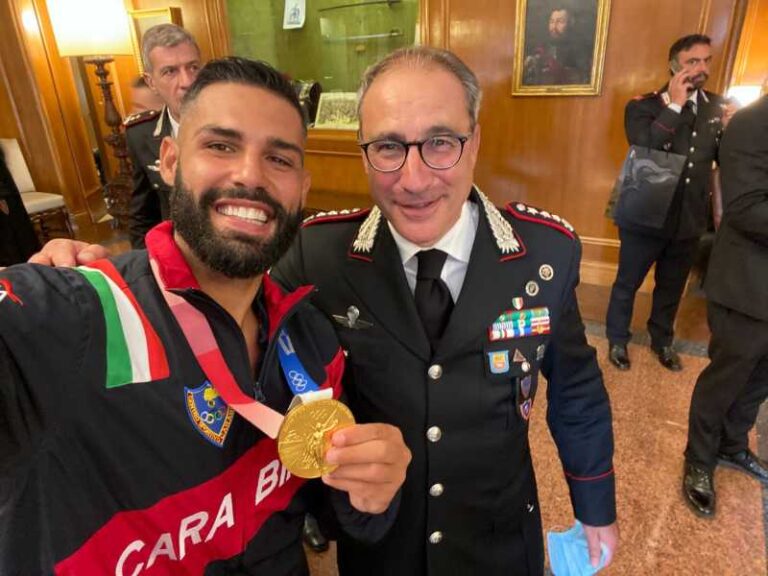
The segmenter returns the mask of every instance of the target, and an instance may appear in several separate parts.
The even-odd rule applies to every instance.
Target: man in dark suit
[[[499,210],[472,182],[480,141],[479,111],[480,91],[476,76],[453,54],[426,46],[396,51],[367,71],[361,87],[360,130],[365,168],[376,207],[369,211],[345,211],[318,216],[306,223],[297,242],[272,273],[284,286],[316,285],[315,304],[333,319],[348,357],[345,385],[350,406],[360,422],[379,420],[399,426],[413,454],[395,527],[375,548],[341,537],[337,550],[341,574],[421,576],[435,574],[538,575],[543,573],[542,528],[527,435],[528,422],[542,375],[547,378],[548,421],[559,450],[576,517],[586,526],[590,555],[595,566],[605,545],[609,563],[617,545],[610,406],[594,350],[587,343],[575,296],[581,249],[572,227],[561,217],[516,202]]]
[[[165,104],[161,110],[149,110],[128,116],[125,121],[127,146],[133,168],[133,189],[131,201],[129,230],[132,247],[143,248],[145,233],[161,220],[168,219],[170,187],[163,182],[159,170],[159,158],[160,144],[165,136],[175,136],[178,129],[179,110],[182,98],[196,77],[201,65],[199,49],[193,37],[184,29],[173,24],[160,24],[149,29],[142,38],[142,59],[145,80],[150,89],[160,96]]]
[[[719,464],[734,467],[753,476],[768,486],[768,464],[757,457],[748,447],[748,432],[754,425],[760,405],[768,395],[768,237],[768,95],[764,95],[758,102],[736,114],[724,134],[720,154],[723,206],[723,217],[713,248],[705,287],[708,299],[708,318],[711,334],[709,353],[712,361],[699,377],[692,397],[683,487],[684,496],[696,513],[711,517],[715,511],[714,468]]]
[[[651,267],[655,263],[655,283],[651,313],[647,325],[651,340],[651,347],[664,367],[674,371],[682,370],[681,360],[673,347],[673,324],[687,278],[693,262],[699,238],[706,228],[709,211],[709,185],[713,162],[716,158],[720,135],[732,109],[723,110],[724,98],[702,89],[708,77],[711,58],[710,38],[697,34],[681,38],[672,45],[669,53],[671,81],[659,91],[639,96],[628,103],[625,113],[625,131],[630,144],[685,155],[687,159],[663,226],[660,230],[616,219],[621,243],[617,275],[612,289],[606,320],[610,362],[623,371],[631,368],[626,346],[631,337],[630,327],[635,295]]]

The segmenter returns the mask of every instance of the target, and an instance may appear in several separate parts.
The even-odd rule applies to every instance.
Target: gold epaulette
[[[123,124],[126,128],[157,118],[160,114],[162,110],[148,110],[137,113],[129,115],[124,119]]]

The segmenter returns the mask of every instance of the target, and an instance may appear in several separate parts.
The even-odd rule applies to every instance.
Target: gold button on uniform
[[[442,366],[438,364],[434,364],[429,367],[428,371],[428,375],[430,379],[435,380],[439,379],[442,375],[443,371]]]
[[[432,544],[437,544],[441,542],[443,538],[443,535],[441,531],[436,531],[432,533],[431,533],[429,537],[429,542]]]
[[[442,495],[444,491],[444,486],[440,483],[436,483],[431,486],[429,490],[429,494],[434,497],[438,497]]]

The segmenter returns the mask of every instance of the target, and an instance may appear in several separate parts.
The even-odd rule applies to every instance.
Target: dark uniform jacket
[[[271,273],[285,287],[313,283],[318,291],[313,303],[334,319],[339,339],[348,355],[345,385],[350,405],[358,420],[387,422],[399,426],[413,455],[403,489],[401,507],[394,527],[379,545],[371,548],[342,538],[338,548],[339,568],[344,575],[505,575],[540,574],[543,569],[541,524],[527,434],[531,404],[544,375],[548,380],[548,423],[559,449],[577,518],[588,524],[607,525],[615,520],[612,428],[609,402],[593,349],[587,343],[575,296],[581,245],[564,219],[518,204],[499,211],[477,190],[470,196],[479,206],[479,223],[463,287],[445,332],[434,354],[421,324],[394,239],[380,210],[334,214],[307,221],[295,245]],[[490,333],[498,317],[517,308],[547,312],[529,325],[530,336],[496,339]]]
[[[709,187],[712,164],[716,158],[722,126],[720,119],[722,114],[720,104],[725,101],[719,95],[702,90],[698,92],[697,111],[693,125],[686,123],[684,115],[668,108],[669,99],[665,87],[660,91],[639,96],[628,103],[625,110],[625,130],[629,144],[664,150],[686,156],[687,161],[673,198],[665,225],[661,230],[634,225],[617,221],[618,225],[639,233],[668,238],[690,239],[698,237],[706,230],[710,204]]]
[[[0,271],[0,575],[180,574],[297,575],[308,573],[300,536],[308,492],[320,486],[289,475],[278,459],[276,443],[231,410],[209,383],[155,282],[145,251],[135,251],[111,261],[100,261],[90,271],[103,270],[118,291],[109,291],[76,270],[25,265]],[[342,354],[330,323],[307,302],[311,286],[287,295],[266,277],[254,306],[261,322],[261,360],[254,377],[240,328],[221,307],[200,290],[171,236],[170,222],[148,234],[147,243],[167,286],[206,315],[227,363],[243,391],[284,413],[292,397],[278,361],[276,334],[284,328],[306,371],[320,385],[341,393]],[[335,500],[346,518],[377,523],[381,516],[354,515],[336,492]]]
[[[125,121],[127,146],[132,165],[133,188],[130,206],[130,216],[129,231],[132,248],[144,248],[144,236],[155,225],[169,217],[169,196],[171,189],[162,179],[159,170],[159,160],[160,146],[164,137],[172,135],[172,128],[168,111],[165,106],[161,111],[148,111],[127,117]]]
[[[768,321],[768,96],[763,96],[758,102],[738,112],[732,119],[724,133],[720,154],[723,209],[723,217],[712,252],[705,287],[708,298],[721,305],[757,319]]]

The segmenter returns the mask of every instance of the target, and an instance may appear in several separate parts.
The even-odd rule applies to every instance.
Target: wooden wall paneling
[[[723,65],[720,69],[720,74],[717,82],[723,92],[731,85],[738,56],[740,43],[749,4],[749,0],[735,0],[733,7],[733,13],[731,17],[732,24],[728,34],[724,49],[724,53],[727,55]]]
[[[203,60],[206,61],[217,56],[222,56],[218,52],[221,48],[222,26],[225,22],[219,20],[222,13],[220,3],[213,0],[133,0],[134,10],[157,9],[171,7],[181,7],[183,27],[191,33],[198,42]],[[216,22],[210,20],[216,18]]]
[[[4,63],[4,58],[0,55],[0,138],[13,138],[19,140],[21,139],[15,107],[9,91],[11,79],[6,71]],[[0,26],[0,34],[3,30]],[[2,12],[0,12],[0,17],[2,17]]]
[[[229,32],[226,0],[205,0],[204,4],[211,45],[211,53],[213,58],[219,58],[230,55],[232,52]]]
[[[768,80],[768,32],[768,0],[749,0],[739,44],[738,51],[730,85],[761,85]]]
[[[357,144],[357,136],[353,131],[311,129],[308,136],[305,159],[305,166],[312,176],[312,183],[306,205],[311,208],[325,210],[358,207],[366,207],[371,205],[367,181],[362,164],[361,150]]]
[[[87,225],[105,215],[101,186],[92,156],[92,148],[80,109],[80,105],[70,60],[59,56],[45,0],[15,0],[19,6],[24,5],[35,10],[39,25],[40,36],[25,35],[26,50],[30,57],[43,105],[42,109],[47,120],[47,127],[53,139],[57,161],[61,167],[63,179],[63,193],[69,209],[76,217],[81,225]]]
[[[627,149],[623,125],[624,106],[633,96],[660,88],[669,79],[666,62],[669,45],[677,38],[696,31],[708,33],[713,39],[714,60],[709,88],[716,91],[724,88],[733,56],[742,0],[690,0],[686,3],[663,0],[618,0],[612,1],[601,96],[510,96],[514,53],[516,2],[509,0],[422,0],[419,14],[422,43],[452,49],[476,71],[485,94],[481,114],[482,141],[476,176],[477,183],[499,204],[519,199],[554,211],[569,219],[580,233],[584,247],[583,280],[605,285],[613,281],[619,245],[614,225],[603,216],[604,207]],[[360,204],[346,201],[367,198],[366,183],[352,134],[334,136],[310,131],[306,164],[315,176],[309,201],[322,209]]]
[[[86,192],[99,193],[99,184],[76,102],[76,95],[68,62],[64,62],[57,56],[44,0],[15,0],[0,5],[0,44],[3,53],[5,82],[14,107],[20,143],[35,184],[41,190],[62,194],[70,212],[80,226],[90,226],[91,218],[86,200]]]
[[[33,179],[38,188],[56,193],[62,193],[62,177],[51,151],[53,147],[41,109],[42,105],[32,72],[23,47],[20,30],[20,20],[21,12],[17,12],[13,3],[0,3],[0,54],[2,54],[2,69],[4,84],[8,91],[14,114],[10,120],[16,125],[8,129],[8,134],[18,138]],[[33,9],[27,7],[25,35],[40,34],[36,29],[37,24]],[[30,150],[35,150],[35,154],[31,155]]]
[[[447,45],[471,66],[478,75],[484,91],[483,107],[481,113],[482,141],[476,177],[479,186],[498,203],[520,200],[546,208],[567,218],[578,229],[584,244],[585,280],[602,284],[612,282],[618,251],[617,235],[613,224],[603,216],[604,208],[627,148],[623,125],[623,112],[628,99],[660,87],[667,81],[666,59],[669,46],[678,37],[701,30],[712,34],[715,60],[710,88],[719,88],[719,72],[724,61],[723,49],[729,35],[735,0],[704,0],[685,2],[668,2],[664,0],[625,0],[612,2],[604,71],[602,95],[596,96],[568,96],[534,97],[510,95],[514,51],[515,3],[505,0],[475,0],[471,3],[447,0],[440,3],[450,24]]]

